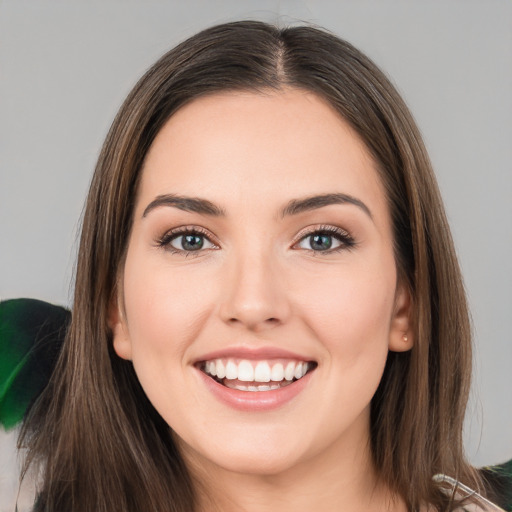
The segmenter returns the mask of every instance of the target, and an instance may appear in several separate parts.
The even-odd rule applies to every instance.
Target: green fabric
[[[6,429],[14,428],[23,418],[27,410],[47,384],[59,353],[71,314],[65,308],[34,299],[13,299],[0,302],[0,424]]]
[[[488,484],[494,495],[491,496],[491,500],[508,512],[512,512],[512,459],[500,465],[484,467],[480,470],[483,477]]]

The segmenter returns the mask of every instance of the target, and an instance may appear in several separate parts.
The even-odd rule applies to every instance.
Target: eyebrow
[[[342,204],[350,204],[358,207],[373,220],[372,213],[366,204],[360,200],[352,196],[341,193],[330,193],[332,194],[327,194],[312,196],[300,199],[291,200],[281,212],[281,216],[296,215],[303,212],[320,208],[331,205]]]
[[[290,200],[285,207],[280,211],[281,218],[296,215],[304,212],[321,208],[326,206],[340,204],[350,204],[359,208],[373,220],[372,213],[365,203],[355,197],[341,193],[331,193]],[[177,208],[184,211],[196,213],[209,216],[220,217],[225,217],[226,213],[224,210],[210,201],[202,198],[183,196],[172,194],[158,195],[144,210],[142,217],[146,217],[149,212],[156,208],[164,206]]]
[[[217,217],[226,215],[223,209],[222,209],[213,203],[205,199],[169,194],[157,196],[145,209],[142,216],[142,217],[146,217],[149,212],[158,207],[163,206],[174,207],[184,211],[198,213],[204,215],[213,216]]]

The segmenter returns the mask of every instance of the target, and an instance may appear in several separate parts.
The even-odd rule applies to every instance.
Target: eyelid
[[[200,253],[208,250],[219,249],[220,245],[214,235],[203,227],[196,225],[187,225],[174,228],[168,230],[160,237],[156,241],[157,246],[173,253],[182,253],[182,254],[198,256]],[[170,243],[172,239],[185,234],[198,234],[203,236],[216,247],[195,251],[184,251],[171,246]]]
[[[301,230],[296,236],[292,244],[292,248],[294,248],[302,241],[309,236],[319,233],[322,233],[337,236],[342,245],[336,248],[323,251],[315,251],[312,249],[301,249],[317,254],[331,254],[336,252],[353,248],[356,244],[356,242],[352,235],[346,230],[337,226],[329,225],[318,225],[314,226],[309,226]]]
[[[328,224],[321,224],[319,225],[307,226],[299,231],[295,237],[295,241],[292,243],[295,243],[301,240],[306,236],[319,232],[325,232],[342,235],[348,238],[352,238],[348,231],[340,227]]]

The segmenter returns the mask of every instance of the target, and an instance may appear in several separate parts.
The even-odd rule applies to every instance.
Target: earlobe
[[[396,294],[394,310],[390,328],[389,343],[389,351],[402,352],[410,350],[414,344],[414,333],[412,327],[413,307],[411,294],[408,288],[403,285],[398,285]]]
[[[132,357],[131,344],[123,312],[119,305],[119,301],[117,298],[113,300],[109,309],[108,320],[108,324],[112,332],[113,348],[117,355],[121,358],[127,360],[131,360]]]

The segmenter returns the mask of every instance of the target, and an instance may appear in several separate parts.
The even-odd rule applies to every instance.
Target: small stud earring
[[[408,341],[408,337],[405,333],[403,336],[403,341],[406,342]]]

